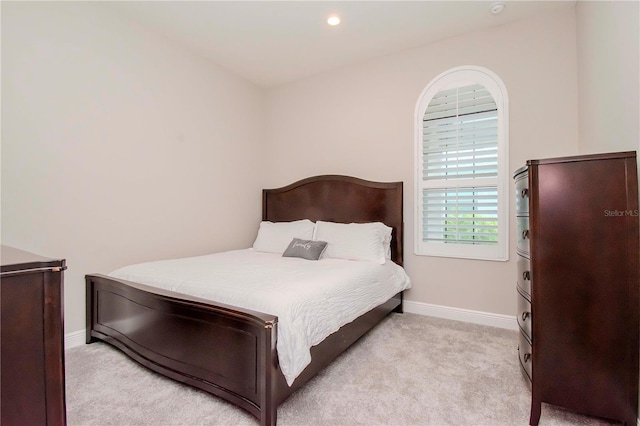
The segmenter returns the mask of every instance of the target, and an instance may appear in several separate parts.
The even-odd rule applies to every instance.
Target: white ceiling
[[[258,1],[175,1],[160,1],[110,2],[109,7],[161,32],[166,36],[183,44],[260,86],[271,87],[325,71],[427,44],[431,42],[470,31],[487,28],[564,7],[574,7],[575,1],[507,1],[503,13],[495,17],[489,12],[494,1]],[[326,19],[332,12],[341,15],[342,23],[336,27],[327,26]]]

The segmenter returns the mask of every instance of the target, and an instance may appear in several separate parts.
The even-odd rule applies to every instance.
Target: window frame
[[[424,88],[416,104],[414,122],[415,129],[414,148],[414,253],[418,255],[499,261],[508,261],[509,257],[509,159],[508,148],[509,130],[508,95],[505,85],[497,75],[486,68],[475,66],[461,66],[447,70],[436,77]],[[497,129],[498,172],[496,181],[498,204],[498,242],[495,246],[466,244],[448,244],[423,241],[423,190],[425,186],[423,179],[423,120],[426,109],[434,96],[443,90],[464,86],[470,84],[481,84],[488,90],[496,103],[498,120]],[[476,181],[479,187],[484,183],[482,178],[469,179],[464,186],[469,187],[468,183]],[[456,183],[450,187],[460,186]]]

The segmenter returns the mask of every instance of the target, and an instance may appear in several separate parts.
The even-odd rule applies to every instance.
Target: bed
[[[402,312],[403,293],[400,291],[338,329],[310,350],[311,361],[292,382],[284,377],[277,351],[279,319],[277,315],[212,301],[199,297],[101,274],[86,275],[87,317],[86,342],[104,341],[120,349],[131,358],[155,372],[218,396],[247,411],[259,419],[261,425],[275,425],[278,405],[330,363],[341,353],[392,312]],[[281,188],[263,190],[262,220],[275,223],[299,221],[305,219],[315,222],[324,221],[343,224],[380,222],[391,228],[388,258],[397,265],[403,265],[403,182],[374,182],[341,175],[323,175],[305,179]]]

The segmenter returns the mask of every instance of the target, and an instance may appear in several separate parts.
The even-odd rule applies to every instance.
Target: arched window
[[[416,106],[415,173],[415,254],[491,260],[508,260],[508,100],[506,88],[498,76],[483,67],[464,66],[451,69],[437,76],[423,91]]]

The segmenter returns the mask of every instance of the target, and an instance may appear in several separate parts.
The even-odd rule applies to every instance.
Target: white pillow
[[[307,219],[290,222],[276,222],[262,221],[260,224],[257,237],[253,245],[255,251],[275,253],[283,254],[293,239],[294,238],[309,240],[313,238],[314,223]]]
[[[391,242],[392,238],[391,233],[391,232],[387,235],[385,235],[383,244],[384,246],[385,254],[385,258],[388,260],[392,259],[391,258]]]
[[[390,245],[392,228],[389,227],[380,222],[364,223],[353,223],[347,224],[321,221],[317,221],[315,228],[314,239],[328,242],[323,258],[336,258],[352,260],[362,260],[375,262],[381,264],[385,263],[388,253],[387,247]]]

